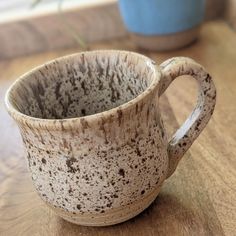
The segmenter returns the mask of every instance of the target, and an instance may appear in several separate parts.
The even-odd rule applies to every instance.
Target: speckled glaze
[[[213,112],[216,95],[215,88],[210,76],[203,67],[192,60],[187,58],[173,58],[158,66],[151,59],[132,52],[112,51],[100,51],[86,52],[68,56],[47,63],[29,72],[21,77],[11,86],[6,95],[6,105],[9,113],[16,121],[20,129],[23,141],[27,151],[27,160],[32,179],[36,189],[43,201],[59,215],[65,219],[77,224],[97,226],[110,225],[122,222],[135,216],[149,206],[156,197],[164,180],[173,173],[180,159],[205,126]],[[190,75],[199,82],[200,90],[197,106],[186,122],[176,133],[172,140],[168,142],[158,106],[158,98],[175,78],[184,74]]]

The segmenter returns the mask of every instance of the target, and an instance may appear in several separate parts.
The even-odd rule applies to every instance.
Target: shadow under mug
[[[137,215],[151,204],[158,194],[163,181],[173,173],[180,159],[203,129],[209,120],[214,110],[216,95],[215,87],[211,78],[204,68],[191,59],[180,57],[170,59],[160,65],[145,56],[136,53],[124,51],[106,50],[79,53],[54,60],[36,68],[22,76],[9,88],[5,99],[7,110],[18,124],[27,153],[27,161],[34,185],[38,193],[45,203],[59,215],[70,222],[85,225],[99,226],[120,223]],[[182,75],[189,75],[199,83],[199,97],[196,107],[183,125],[177,131],[172,139],[168,142],[162,121],[158,103],[159,98],[172,81]]]

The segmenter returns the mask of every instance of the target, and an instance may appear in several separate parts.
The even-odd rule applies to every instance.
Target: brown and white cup
[[[79,53],[54,60],[36,68],[22,76],[11,86],[6,95],[5,101],[8,112],[18,124],[27,153],[27,161],[34,185],[42,200],[61,217],[71,222],[83,225],[99,226],[115,224],[129,219],[138,214],[150,205],[159,193],[162,182],[173,173],[180,159],[203,129],[209,120],[214,110],[216,95],[215,87],[210,76],[202,66],[188,58],[172,58],[159,66],[152,60],[144,56],[133,52],[106,50]],[[169,142],[162,121],[158,101],[160,96],[174,79],[182,75],[190,75],[199,83],[199,98],[195,109]]]

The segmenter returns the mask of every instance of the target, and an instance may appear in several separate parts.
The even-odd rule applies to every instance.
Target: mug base
[[[191,29],[181,32],[165,35],[158,35],[148,36],[135,33],[131,33],[131,37],[138,47],[149,50],[160,51],[166,51],[181,48],[190,44],[196,40],[199,34],[200,29],[200,25]]]
[[[61,217],[65,220],[75,224],[86,226],[106,226],[118,224],[128,220],[136,216],[147,208],[155,199],[159,193],[160,191],[160,186],[152,192],[148,194],[143,198],[127,206],[120,207],[118,208],[112,209],[104,213],[95,213],[97,214],[89,213],[91,214],[87,213],[82,214],[80,213],[72,214],[71,212],[67,212],[63,210],[56,208],[48,204],[47,204],[57,215]]]

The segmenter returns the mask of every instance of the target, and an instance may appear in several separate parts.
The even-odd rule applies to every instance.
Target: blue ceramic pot
[[[184,32],[188,31],[195,28],[200,25],[204,18],[205,0],[119,0],[119,6],[122,18],[128,30],[133,33],[137,35],[148,36],[164,36],[173,35],[177,33]]]

